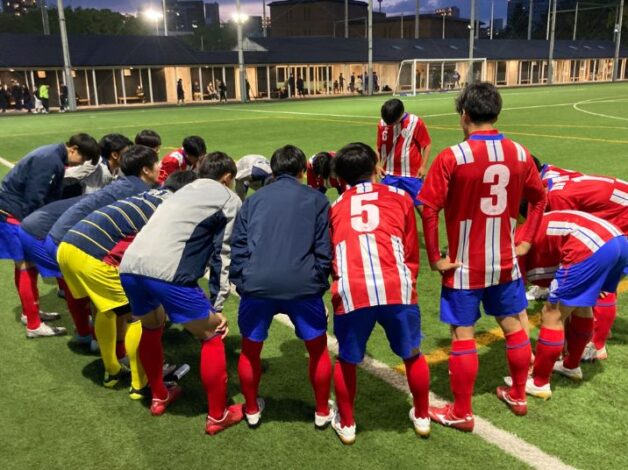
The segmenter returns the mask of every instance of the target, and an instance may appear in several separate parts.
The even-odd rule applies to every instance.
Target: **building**
[[[205,3],[205,26],[218,26],[220,23],[220,14],[219,5],[218,1],[213,3]]]
[[[39,5],[37,0],[3,0],[2,3],[2,11],[8,14],[12,14],[16,16],[20,16],[26,13],[31,9],[35,8]]]
[[[167,21],[169,31],[187,33],[193,32],[197,28],[206,24],[206,10],[204,0],[166,0]]]

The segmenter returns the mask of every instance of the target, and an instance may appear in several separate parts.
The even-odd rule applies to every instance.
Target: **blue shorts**
[[[285,300],[250,297],[243,296],[240,301],[238,317],[238,323],[241,335],[249,340],[257,342],[265,341],[273,318],[276,314],[283,313],[287,314],[294,325],[297,337],[304,341],[312,340],[326,333],[327,319],[324,304],[321,297],[314,297],[291,300]]]
[[[606,243],[591,256],[585,260],[565,268],[559,268],[550,286],[549,303],[555,303],[559,302],[565,306],[576,307],[594,307],[601,291],[608,292],[616,292],[619,282],[628,263],[628,239],[624,236],[617,236]]]
[[[473,326],[481,316],[479,307],[481,303],[487,315],[498,317],[517,315],[526,308],[528,304],[525,294],[525,288],[522,279],[485,288],[473,289],[455,289],[442,286],[440,308],[440,318],[442,322],[455,326]]]
[[[183,286],[169,282],[132,274],[121,274],[120,278],[122,286],[130,303],[133,316],[140,317],[156,309],[162,305],[171,321],[178,323],[185,323],[195,320],[207,318],[214,313],[213,307],[202,289],[197,286]]]
[[[9,223],[5,221],[0,221],[0,259],[11,259],[15,261],[24,261],[25,257],[22,245],[20,241],[18,233],[19,225]]]
[[[50,277],[61,278],[62,276],[56,258],[51,258],[51,252],[56,246],[50,237],[43,240],[37,238],[25,231],[20,227],[18,233],[23,248],[25,260],[35,264],[41,276],[45,278]]]
[[[386,175],[381,181],[381,183],[387,185],[401,189],[407,192],[413,200],[415,206],[423,205],[423,203],[419,201],[418,197],[423,185],[423,179],[411,177],[399,177],[390,175]]]
[[[367,343],[376,323],[380,324],[384,329],[392,351],[403,359],[409,359],[417,355],[421,342],[421,319],[418,305],[385,305],[358,309],[349,313],[334,316],[334,333],[339,343],[339,358],[348,363],[357,364],[364,359]]]

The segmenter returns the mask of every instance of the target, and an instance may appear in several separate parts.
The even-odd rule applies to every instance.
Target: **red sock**
[[[139,355],[151,388],[152,398],[164,399],[168,396],[168,391],[163,381],[163,368],[164,358],[162,344],[162,340],[163,326],[156,329],[143,328],[139,348]]]
[[[410,359],[404,360],[407,379],[413,398],[413,403],[415,410],[415,417],[424,418],[428,418],[430,376],[429,369],[424,355],[421,354]]]
[[[506,351],[510,374],[513,380],[513,384],[509,391],[510,397],[516,400],[526,400],[525,388],[531,357],[531,344],[526,332],[523,328],[522,330],[512,333],[506,335]]]
[[[327,346],[327,338],[325,333],[317,338],[305,342],[309,355],[309,377],[314,391],[316,404],[316,413],[322,416],[330,414],[329,401],[332,377],[332,367]]]
[[[454,396],[454,415],[461,418],[472,414],[472,397],[479,366],[478,357],[475,340],[472,339],[468,340],[453,340],[449,363],[449,369],[451,389]]]
[[[27,328],[32,330],[36,329],[40,326],[41,322],[39,315],[39,310],[37,281],[38,271],[35,267],[22,270],[15,268],[14,279],[22,307],[22,310],[27,319]]]
[[[334,372],[334,378],[335,392],[338,410],[340,417],[340,422],[343,427],[354,425],[355,423],[353,412],[356,392],[356,365],[348,363],[338,359],[335,365]]]
[[[116,342],[116,355],[117,359],[121,359],[125,357],[126,356],[126,352],[124,340],[120,340]]]
[[[593,309],[594,321],[594,327],[592,340],[597,350],[599,350],[604,348],[612,327],[617,315],[617,297],[615,293],[606,294],[606,297],[598,299],[598,301]]]
[[[220,336],[215,336],[210,339],[202,342],[200,364],[200,368],[201,380],[207,396],[208,406],[208,413],[210,417],[219,420],[223,418],[226,409],[227,389],[227,377],[226,358],[224,344]]]
[[[593,318],[587,318],[571,315],[570,321],[566,327],[565,336],[567,343],[567,354],[563,361],[564,367],[571,369],[577,368],[585,348],[591,338],[593,331]]]
[[[563,348],[564,342],[564,331],[541,327],[536,347],[535,360],[533,371],[534,383],[537,386],[542,386],[549,383],[554,364],[559,357]]]
[[[91,328],[89,323],[90,309],[90,301],[89,297],[79,299],[75,299],[72,295],[68,287],[63,278],[57,278],[58,287],[64,292],[66,302],[74,323],[77,334],[81,336],[87,336],[91,334]]]
[[[258,412],[257,397],[259,384],[261,376],[261,353],[264,343],[252,341],[243,337],[241,347],[241,352],[238,365],[238,371],[241,389],[245,399],[245,411],[250,414]]]

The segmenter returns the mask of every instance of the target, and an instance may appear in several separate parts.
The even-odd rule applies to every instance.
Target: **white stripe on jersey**
[[[569,210],[560,211],[560,212],[572,214],[577,215],[586,219],[590,221],[598,224],[605,228],[612,236],[619,236],[624,235],[619,229],[609,222],[604,219],[598,217],[591,214],[579,211]]]
[[[610,183],[614,183],[615,182],[613,179],[605,177],[592,176],[588,175],[582,175],[584,176],[580,176],[573,178],[572,177],[572,181],[578,182],[585,181],[598,181]]]
[[[456,159],[457,164],[460,165],[470,163],[474,161],[472,152],[468,142],[465,141],[457,145],[450,147]]]
[[[622,191],[618,189],[614,189],[612,194],[610,198],[610,201],[614,202],[623,206],[628,206],[628,193]]]
[[[501,141],[497,140],[489,140],[485,141],[487,149],[488,156],[489,162],[495,162],[504,161],[504,154],[502,145]]]
[[[469,269],[468,265],[469,259],[469,244],[470,242],[469,237],[471,229],[472,219],[467,219],[460,222],[459,239],[457,253],[456,262],[462,263],[462,266],[456,269],[454,273],[454,288],[459,289],[469,289]]]
[[[354,306],[351,293],[349,280],[347,260],[346,249],[346,242],[342,241],[337,245],[335,250],[338,273],[339,277],[338,288],[338,292],[342,300],[345,314],[354,310]]]
[[[407,193],[403,189],[392,186],[387,186],[389,190],[389,191],[405,196]]]
[[[511,234],[511,245],[513,262],[513,266],[511,274],[511,278],[513,281],[519,279],[521,276],[521,272],[518,264],[518,260],[516,255],[515,244],[515,236],[517,224],[517,220],[513,218],[510,218]]]
[[[361,194],[371,192],[373,191],[372,183],[368,182],[364,183],[361,183],[356,186],[356,193]]]
[[[592,230],[578,225],[578,224],[571,222],[553,221],[548,224],[546,234],[552,236],[563,236],[570,235],[576,238],[586,246],[593,252],[595,252],[604,245],[605,241]]]
[[[406,135],[404,138],[404,142],[401,153],[401,170],[402,176],[407,177],[412,177],[416,175],[410,175],[410,150],[411,144],[414,138],[414,134],[419,118],[413,114],[409,114],[410,123],[405,130]],[[399,126],[401,127],[401,123]]]
[[[407,305],[411,303],[412,285],[412,280],[410,271],[405,262],[404,246],[401,238],[395,236],[391,236],[392,246],[400,279],[401,296],[402,304]]]
[[[366,284],[370,306],[385,305],[387,302],[382,269],[381,268],[377,246],[374,234],[364,234],[359,236],[361,255]]]
[[[386,170],[387,174],[394,174],[394,158],[397,141],[399,137],[400,133],[400,125],[392,125],[393,133],[393,138],[391,144],[390,151],[386,155]]]
[[[527,161],[526,160],[526,153],[523,147],[519,144],[515,142],[513,142],[514,145],[517,151],[517,155],[518,161],[523,162]]]
[[[485,286],[488,287],[499,283],[501,271],[501,255],[500,251],[501,229],[501,218],[495,217],[488,217],[486,221],[485,248]]]
[[[175,158],[176,158],[180,166],[181,165],[185,162],[185,160],[184,155],[180,152],[179,151],[175,151],[169,155]]]

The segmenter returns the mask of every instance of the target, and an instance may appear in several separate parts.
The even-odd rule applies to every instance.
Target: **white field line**
[[[0,163],[5,166],[9,168],[10,169],[12,169],[15,165],[11,162],[1,157],[0,158]]]
[[[504,452],[518,459],[531,467],[541,470],[576,470],[562,462],[559,458],[549,455],[537,447],[512,434],[497,427],[475,414],[475,424],[473,433],[489,443],[497,447]],[[360,364],[361,368],[406,395],[411,395],[405,375],[400,374],[384,363],[365,355],[364,361]],[[335,336],[327,334],[328,348],[333,355],[338,355],[338,345]],[[278,322],[293,329],[295,328],[287,315],[281,314],[274,317]],[[445,404],[445,400],[430,392],[430,403],[437,406]],[[239,297],[233,286],[231,292],[234,296]],[[508,412],[504,406],[504,413]]]
[[[580,108],[579,106],[587,103],[591,104],[624,101],[623,99],[613,100],[609,100],[610,96],[606,98],[584,100],[573,104],[572,106],[574,110],[591,115],[592,115],[609,119],[612,119],[624,121],[628,121],[628,118],[593,112]]]

